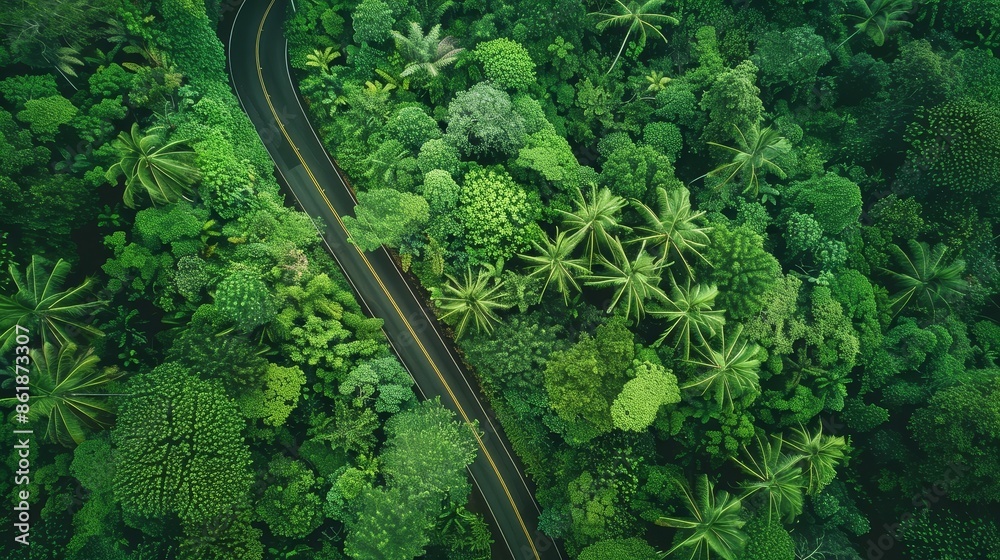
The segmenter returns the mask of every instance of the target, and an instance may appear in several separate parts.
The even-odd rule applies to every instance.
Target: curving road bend
[[[536,529],[540,508],[533,498],[533,489],[500,426],[456,358],[431,313],[424,306],[384,248],[366,254],[348,242],[341,216],[353,214],[355,200],[310,124],[298,95],[289,68],[283,25],[288,0],[246,0],[236,14],[227,43],[230,76],[241,103],[275,163],[279,176],[304,211],[327,224],[324,243],[341,267],[369,315],[384,319],[384,332],[424,398],[437,396],[465,422],[478,421],[480,432],[475,433],[480,452],[469,469],[473,484],[487,506],[481,509],[494,534],[493,558],[563,560],[558,544]]]

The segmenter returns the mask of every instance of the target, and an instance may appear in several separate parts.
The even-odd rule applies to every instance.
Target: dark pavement
[[[274,160],[281,179],[305,212],[326,222],[325,243],[354,288],[363,306],[371,315],[385,320],[384,331],[424,397],[440,396],[443,405],[457,412],[460,420],[479,423],[479,455],[469,469],[475,486],[473,507],[484,501],[487,507],[479,507],[493,531],[496,542],[493,549],[493,558],[536,559],[564,558],[554,541],[537,530],[539,509],[519,461],[487,404],[482,401],[475,382],[458,363],[448,340],[440,332],[437,322],[383,248],[365,254],[349,243],[340,217],[353,214],[355,201],[312,128],[292,82],[282,27],[288,0],[247,0],[237,12],[228,44],[230,74],[242,104]]]

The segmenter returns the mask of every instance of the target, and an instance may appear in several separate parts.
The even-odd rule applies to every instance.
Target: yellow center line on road
[[[481,450],[493,469],[509,501],[536,559],[540,559],[532,537],[505,482],[478,431],[473,428],[471,420],[465,411],[439,368],[422,343],[417,334],[362,250],[358,246],[352,244],[383,291],[451,398],[465,422],[470,428]],[[260,44],[264,25],[276,1],[271,0],[260,22],[255,42],[255,57],[259,81],[267,103],[287,142],[293,149],[303,168],[344,232],[349,235],[340,215],[335,209],[296,146],[287,132],[272,103],[263,78],[260,56]]]

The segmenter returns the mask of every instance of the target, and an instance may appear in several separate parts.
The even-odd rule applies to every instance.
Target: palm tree
[[[667,556],[671,555],[679,549],[690,549],[689,560],[710,560],[714,555],[726,560],[735,560],[744,547],[746,536],[742,529],[744,522],[740,513],[742,508],[741,501],[724,491],[715,492],[706,475],[700,475],[693,492],[682,486],[691,518],[675,518],[661,517],[655,521],[657,525],[675,528],[684,532],[687,536],[667,552]]]
[[[531,241],[537,255],[519,255],[530,264],[532,270],[529,276],[545,275],[545,282],[537,300],[540,302],[549,284],[554,282],[557,289],[564,297],[564,301],[568,306],[570,288],[580,292],[580,287],[576,281],[575,277],[585,275],[590,273],[583,260],[572,258],[572,254],[579,240],[567,236],[566,232],[559,231],[557,227],[554,241],[547,236],[543,236],[541,242]]]
[[[75,47],[61,47],[56,49],[51,54],[47,51],[42,54],[45,58],[76,91],[78,89],[69,78],[69,76],[78,77],[73,66],[83,66],[84,63],[79,59],[80,53]]]
[[[633,200],[633,204],[638,210],[647,225],[636,229],[645,236],[636,239],[649,242],[652,247],[663,246],[660,263],[666,262],[671,252],[677,256],[683,264],[689,276],[693,273],[684,255],[688,251],[708,263],[700,251],[709,245],[709,237],[707,233],[713,228],[699,225],[706,212],[692,212],[689,189],[682,187],[674,189],[668,193],[663,187],[656,187],[657,201],[655,210],[638,200]]]
[[[174,141],[164,144],[159,136],[153,134],[141,135],[138,124],[133,123],[130,134],[120,133],[116,142],[116,147],[122,159],[109,168],[107,174],[108,179],[114,181],[119,175],[124,174],[126,179],[123,200],[125,204],[131,208],[135,208],[135,196],[138,191],[144,190],[153,204],[169,204],[183,199],[192,200],[187,196],[200,175],[198,169],[192,165],[194,151],[181,147],[182,141]],[[150,132],[161,127],[154,127]]]
[[[73,339],[75,334],[93,335],[98,336],[102,334],[99,330],[88,324],[87,318],[106,302],[100,301],[87,301],[88,290],[93,282],[89,279],[71,289],[61,290],[70,272],[71,265],[62,259],[58,260],[50,271],[46,271],[46,261],[38,256],[34,256],[23,276],[14,264],[10,265],[10,275],[18,291],[12,296],[0,296],[0,348],[7,349],[14,341],[18,326],[27,328],[42,335],[44,340],[64,345]]]
[[[909,255],[897,246],[892,244],[893,255],[900,268],[899,272],[886,269],[882,269],[898,288],[892,299],[892,306],[897,308],[897,313],[915,299],[926,306],[935,315],[937,304],[943,304],[950,308],[950,300],[967,292],[968,284],[961,276],[964,270],[965,264],[961,259],[946,265],[942,263],[948,248],[943,244],[938,244],[931,248],[927,243],[909,240],[908,244],[910,251]]]
[[[456,4],[452,0],[422,0],[417,8],[423,22],[426,23],[436,21],[440,21],[446,12]]]
[[[620,57],[632,33],[639,32],[643,42],[645,42],[647,29],[655,33],[666,43],[667,39],[660,30],[658,24],[670,23],[675,25],[680,22],[674,17],[652,12],[662,7],[666,0],[647,0],[641,4],[637,1],[633,0],[626,4],[620,0],[616,0],[620,13],[615,14],[602,12],[595,12],[588,14],[598,16],[603,18],[596,26],[598,30],[602,31],[610,26],[619,27],[627,27],[627,31],[620,48],[608,72],[612,71]]]
[[[646,91],[656,93],[664,90],[672,80],[670,77],[665,76],[662,72],[653,70],[649,75],[644,77],[649,84]]]
[[[672,333],[676,331],[677,335],[676,345],[682,345],[685,360],[689,360],[693,337],[698,345],[703,345],[721,331],[725,323],[724,310],[712,310],[719,289],[713,285],[708,286],[697,284],[692,287],[689,283],[686,289],[676,286],[672,289],[670,297],[663,301],[662,308],[649,310],[650,316],[666,318],[671,324],[654,344],[658,346]]]
[[[30,420],[47,419],[46,437],[52,442],[71,448],[84,441],[87,428],[97,430],[110,426],[111,410],[101,398],[100,388],[114,378],[105,371],[97,368],[98,357],[94,355],[91,348],[81,353],[75,344],[69,343],[60,347],[45,341],[41,349],[33,349],[30,353],[33,369],[29,386],[31,397]],[[0,404],[13,405],[19,401],[15,398],[0,399]]]
[[[899,19],[912,9],[913,0],[873,0],[870,4],[865,0],[853,0],[854,4],[859,6],[861,14],[857,15],[849,14],[848,17],[859,20],[855,25],[856,31],[834,49],[838,49],[851,40],[854,36],[863,31],[870,37],[877,46],[882,46],[888,32],[907,26],[911,27],[912,23]]]
[[[613,261],[600,256],[600,261],[606,270],[605,275],[589,275],[586,281],[587,285],[601,288],[608,287],[615,289],[615,294],[607,310],[609,314],[624,297],[626,308],[625,315],[626,321],[634,314],[638,321],[645,313],[645,300],[654,297],[666,300],[666,294],[658,287],[661,280],[660,272],[664,265],[658,264],[654,257],[645,251],[645,243],[641,246],[635,258],[630,260],[626,254],[620,240],[616,236],[610,244],[610,251],[613,256]]]
[[[744,445],[742,449],[746,460],[732,458],[742,470],[750,476],[750,480],[740,485],[743,490],[741,499],[745,501],[750,497],[759,493],[766,497],[768,505],[768,516],[777,515],[786,523],[792,522],[797,515],[802,514],[804,495],[803,473],[798,464],[803,458],[800,454],[782,454],[782,441],[779,437],[773,442],[769,439],[756,436],[757,447],[753,452]]]
[[[708,368],[707,372],[695,380],[681,387],[684,389],[701,388],[701,395],[712,392],[716,403],[732,411],[735,407],[734,400],[742,396],[759,393],[759,372],[760,360],[756,358],[759,348],[742,337],[742,325],[734,334],[727,338],[724,328],[720,329],[720,345],[718,351],[708,343],[698,350],[703,360],[690,362]]]
[[[586,200],[578,185],[575,191],[574,204],[575,208],[573,212],[559,211],[563,217],[563,225],[569,228],[573,236],[586,240],[584,248],[587,258],[588,265],[593,265],[595,249],[600,252],[601,247],[609,246],[612,233],[630,231],[627,227],[619,225],[616,218],[617,213],[627,205],[625,199],[614,195],[605,187],[598,190],[596,184],[591,183],[590,198]]]
[[[755,196],[759,189],[759,175],[770,172],[782,178],[786,177],[785,172],[772,160],[790,152],[791,143],[770,127],[760,128],[759,123],[753,125],[745,134],[738,127],[734,127],[737,133],[737,148],[711,142],[707,144],[727,150],[733,154],[731,161],[712,170],[705,176],[727,175],[719,187],[723,186],[740,174],[746,175],[747,182],[744,192],[753,191]]]
[[[786,444],[800,454],[807,480],[806,489],[811,496],[818,493],[835,478],[837,465],[845,459],[847,445],[844,436],[830,436],[822,434],[822,423],[815,432],[809,432],[801,425],[797,428],[793,428],[791,437],[784,440]]]
[[[391,31],[397,47],[403,57],[410,61],[401,74],[401,77],[407,77],[418,72],[422,72],[433,78],[439,75],[441,69],[455,62],[458,56],[464,49],[455,47],[455,39],[451,36],[440,38],[441,28],[440,24],[433,26],[425,36],[418,22],[411,22],[408,36],[403,35],[397,31]]]
[[[498,294],[502,293],[503,281],[497,282],[492,288],[488,285],[492,275],[483,269],[474,280],[471,269],[467,269],[463,282],[450,275],[446,275],[448,281],[443,287],[444,295],[435,295],[434,298],[441,309],[446,312],[440,317],[444,320],[457,315],[456,337],[461,337],[471,321],[475,323],[478,332],[484,331],[491,332],[493,323],[499,321],[494,311],[500,309],[505,309],[509,306],[502,302]]]
[[[313,52],[306,55],[306,66],[319,68],[321,74],[330,74],[330,64],[335,60],[340,57],[340,53],[332,47],[326,47],[324,50],[314,49]]]

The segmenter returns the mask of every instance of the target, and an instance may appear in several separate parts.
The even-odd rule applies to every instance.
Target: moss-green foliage
[[[164,17],[165,26],[164,33],[160,38],[164,45],[174,56],[177,64],[189,75],[196,86],[200,89],[207,87],[219,87],[226,83],[225,60],[222,45],[213,34],[213,27],[206,12],[205,3],[195,0],[165,0],[160,8]]]
[[[709,122],[704,131],[704,139],[722,142],[726,142],[737,137],[736,129],[746,131],[759,121],[763,112],[763,105],[759,97],[760,89],[755,85],[758,69],[751,61],[747,60],[732,68],[716,74],[709,88],[701,98],[700,108],[708,114]]]
[[[792,560],[796,558],[794,542],[786,529],[776,520],[769,520],[765,517],[756,517],[744,526],[744,530],[747,534],[747,539],[744,550],[737,556],[738,560]]]
[[[642,138],[644,142],[665,155],[672,160],[675,161],[683,146],[683,141],[680,129],[674,123],[666,122],[651,122],[643,128]]]
[[[974,503],[994,503],[1000,500],[1000,486],[997,482],[1000,471],[1000,462],[992,451],[1000,440],[1000,376],[995,369],[981,372],[974,378],[938,392],[931,397],[926,407],[916,411],[909,421],[910,430],[926,457],[919,470],[927,482],[946,480],[950,495],[956,500]]]
[[[32,131],[39,140],[46,141],[54,140],[56,134],[61,126],[70,122],[79,110],[69,99],[57,95],[55,96],[32,99],[25,101],[23,110],[17,113],[18,120],[27,123]]]
[[[429,204],[422,196],[398,191],[388,188],[359,193],[358,204],[355,209],[355,216],[344,217],[344,223],[351,235],[351,240],[363,250],[371,251],[384,244],[391,247],[399,247],[419,232],[429,219]]]
[[[264,424],[277,427],[284,424],[299,402],[302,387],[306,381],[306,377],[303,371],[297,366],[285,367],[274,364],[269,364],[260,382],[262,386],[252,391],[248,391],[236,399],[241,413],[246,418],[261,419]]]
[[[484,75],[491,83],[505,89],[518,91],[526,89],[535,82],[535,64],[527,50],[519,43],[506,38],[499,38],[490,41],[486,41],[476,46],[473,55],[483,66]]]
[[[636,365],[633,372],[634,378],[625,383],[620,394],[615,399],[610,408],[613,424],[619,429],[640,432],[648,428],[654,421],[662,405],[679,402],[681,397],[676,378],[672,373],[661,366],[646,361]]]
[[[387,356],[365,361],[354,368],[341,383],[339,389],[342,394],[354,397],[355,405],[361,407],[366,406],[373,402],[375,410],[380,413],[396,413],[413,402],[414,398],[412,378],[395,357]]]
[[[392,28],[396,20],[388,3],[381,0],[364,0],[357,5],[352,15],[352,26],[354,30],[354,42],[359,43],[379,43],[390,39]]]
[[[922,195],[927,200],[943,200],[945,204],[973,204],[988,208],[996,199],[991,189],[1000,179],[1000,110],[973,99],[963,98],[919,111],[916,119],[906,129],[906,138],[911,147],[907,155],[915,166],[926,174],[927,189]]]
[[[798,87],[811,86],[819,70],[832,59],[822,39],[811,27],[803,26],[766,33],[757,40],[754,54],[751,60],[760,68],[762,85],[773,87],[777,85]]]
[[[224,393],[219,383],[200,380],[182,366],[167,363],[148,374],[137,377],[127,386],[130,397],[121,401],[116,426],[112,431],[115,463],[114,492],[124,512],[135,519],[178,517],[185,522],[200,523],[246,502],[250,486],[249,453],[241,434],[243,423],[234,404]]]
[[[426,174],[434,170],[443,170],[454,176],[459,172],[459,154],[457,149],[444,141],[440,139],[430,139],[420,147],[417,159],[418,166],[421,171]]]
[[[287,537],[303,538],[317,528],[322,521],[321,500],[317,494],[318,486],[314,473],[304,463],[279,455],[269,462],[265,479],[269,484],[256,506],[256,512],[274,534]]]
[[[440,138],[442,134],[437,122],[418,107],[410,106],[401,109],[392,116],[385,125],[385,132],[387,136],[396,140],[415,153],[428,141]]]
[[[476,261],[492,263],[499,259],[506,259],[516,253],[525,251],[538,230],[533,226],[538,214],[537,202],[530,197],[523,187],[515,182],[507,173],[490,170],[473,170],[464,177],[459,195],[457,217],[463,228],[466,250]]]
[[[74,514],[73,519],[74,534],[67,546],[68,551],[74,552],[85,550],[87,545],[103,536],[119,535],[121,528],[121,511],[115,500],[113,489],[114,467],[110,442],[106,436],[84,441],[74,449],[70,472],[89,493],[87,500],[81,509]]]
[[[1000,558],[1000,530],[992,520],[986,520],[951,509],[928,508],[908,517],[902,524],[899,531],[901,541],[905,544],[908,556],[914,560],[934,560],[946,558],[954,560],[993,559]]]
[[[627,199],[649,200],[658,186],[669,190],[681,186],[674,175],[674,168],[669,158],[649,145],[636,145],[630,143],[610,153],[603,165],[601,180],[614,194]]]
[[[251,273],[237,271],[227,276],[221,281],[216,289],[215,298],[216,306],[221,315],[232,323],[240,332],[249,332],[271,320],[275,314],[271,293],[262,280]]]
[[[931,22],[936,23],[955,32],[965,41],[977,45],[996,47],[1000,41],[1000,4],[995,0],[984,0],[980,2],[970,3],[959,0],[930,0],[922,7],[922,16],[929,18]]]
[[[777,260],[763,248],[763,237],[744,227],[731,228],[713,224],[714,229],[710,236],[713,240],[703,254],[711,267],[699,262],[697,266],[705,271],[697,275],[705,282],[717,285],[720,293],[717,303],[718,308],[726,309],[729,316],[737,320],[753,316],[763,307],[766,295],[771,291],[780,277],[781,269]]]
[[[788,187],[785,197],[797,211],[813,217],[827,235],[836,236],[852,225],[857,223],[861,214],[862,204],[860,187],[851,180],[832,173],[828,173],[810,180],[793,183]]]

